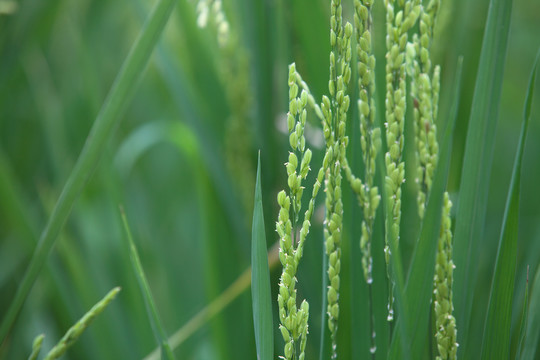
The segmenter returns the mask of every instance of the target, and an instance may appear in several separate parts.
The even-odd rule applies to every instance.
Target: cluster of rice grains
[[[316,197],[324,181],[326,211],[324,227],[324,238],[328,262],[327,316],[332,344],[331,358],[337,358],[337,331],[339,315],[339,302],[342,230],[343,226],[342,171],[357,198],[363,214],[360,244],[364,277],[368,286],[370,309],[372,301],[373,265],[371,250],[374,222],[381,196],[375,181],[377,155],[381,147],[381,130],[375,119],[375,58],[372,48],[372,9],[374,0],[354,0],[354,26],[343,22],[341,0],[332,0],[330,24],[330,65],[329,96],[323,96],[321,104],[317,104],[293,63],[289,68],[289,109],[287,120],[291,150],[286,166],[288,178],[288,193],[282,190],[278,195],[280,210],[276,228],[280,238],[280,259],[283,266],[278,297],[280,328],[285,342],[284,359],[304,359],[308,328],[309,306],[305,299],[298,308],[296,296],[296,275],[305,240],[309,231]],[[407,97],[407,74],[410,78],[410,88],[416,133],[415,150],[418,161],[416,180],[419,188],[418,199],[419,217],[423,218],[425,208],[438,158],[436,131],[437,107],[439,95],[440,68],[431,66],[430,51],[439,0],[431,0],[425,4],[418,0],[385,0],[386,16],[386,52],[385,130],[387,150],[384,155],[385,173],[385,204],[389,209],[386,224],[384,252],[389,280],[388,321],[394,321],[393,298],[393,280],[390,265],[392,259],[391,248],[398,249],[401,212],[401,186],[405,179],[405,167],[403,157],[405,120]],[[455,321],[452,315],[452,241],[450,212],[451,202],[445,193],[434,283],[438,359],[455,359],[457,346]],[[346,135],[347,117],[350,101],[348,89],[351,78],[352,41],[354,37],[355,43],[358,90],[357,102],[364,173],[362,178],[356,176],[349,166],[346,155],[348,140]],[[300,220],[303,189],[302,182],[306,179],[312,155],[306,144],[304,134],[308,105],[321,121],[326,145],[324,159],[316,177],[308,207]],[[371,310],[371,354],[376,352],[373,312]],[[409,34],[414,28],[419,30],[409,42]]]
[[[298,98],[298,83],[302,81],[295,69],[295,64],[289,66],[289,111],[287,115],[287,121],[291,151],[286,165],[288,177],[289,194],[282,190],[278,195],[278,202],[280,209],[276,229],[280,238],[280,249],[279,256],[283,269],[280,280],[278,297],[280,328],[285,342],[284,353],[284,359],[304,359],[308,328],[309,305],[305,299],[297,309],[296,292],[296,273],[303,250],[304,242],[309,231],[310,221],[313,211],[315,198],[319,190],[324,173],[321,169],[313,190],[312,195],[298,234],[295,227],[299,224],[303,191],[302,182],[307,176],[312,155],[311,150],[305,147],[304,129],[307,117],[306,106],[308,102],[308,90],[303,89]]]

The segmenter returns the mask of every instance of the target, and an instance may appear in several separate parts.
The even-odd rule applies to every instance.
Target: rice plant
[[[540,8],[537,3],[506,0],[320,0],[312,1],[192,0],[51,2],[0,0],[0,359],[39,358],[112,359],[122,358],[241,359],[540,359],[538,310],[540,294],[540,201],[537,133],[539,94],[535,92]],[[113,288],[112,292],[94,307],[97,298]]]

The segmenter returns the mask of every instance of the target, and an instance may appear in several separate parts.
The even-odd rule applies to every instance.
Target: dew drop
[[[389,321],[393,321],[394,316],[393,318],[394,313],[393,309],[390,308],[388,313],[387,320],[387,321],[391,322]]]

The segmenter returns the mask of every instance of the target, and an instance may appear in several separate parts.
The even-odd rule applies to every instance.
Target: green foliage
[[[0,342],[4,341],[34,282],[46,261],[48,255],[54,245],[63,225],[70,213],[72,206],[89,177],[99,159],[106,141],[110,138],[112,130],[118,122],[123,109],[143,71],[175,4],[174,0],[163,0],[158,3],[145,25],[127,57],[100,112],[97,117],[83,149],[73,170],[64,187],[53,212],[43,232],[24,277],[10,306],[0,326]]]
[[[457,355],[467,350],[469,324],[472,305],[472,293],[468,290],[473,286],[476,275],[475,262],[480,250],[480,240],[483,236],[488,194],[486,185],[490,177],[494,143],[503,78],[513,1],[491,0],[482,45],[478,73],[474,93],[467,136],[467,142],[463,162],[463,169],[460,187],[460,201],[457,206],[456,225],[454,236],[454,255],[456,270],[454,275],[455,283],[454,290],[457,328],[463,330],[458,332],[458,341],[461,345]]]
[[[126,244],[117,204],[124,204],[163,330],[177,359],[255,359],[257,352],[252,307],[250,262],[255,273],[268,269],[270,285],[268,298],[273,311],[273,338],[262,336],[276,354],[283,355],[285,344],[279,328],[278,285],[282,271],[276,244],[281,236],[274,231],[280,206],[275,197],[284,188],[291,201],[291,245],[294,249],[296,308],[305,312],[305,359],[331,357],[328,317],[328,285],[337,287],[335,254],[333,278],[328,278],[325,232],[334,213],[339,236],[339,314],[335,336],[337,358],[386,360],[395,352],[400,359],[436,359],[437,347],[433,287],[440,217],[428,209],[419,217],[421,205],[435,207],[448,191],[455,268],[453,289],[458,341],[458,359],[478,359],[492,351],[504,346],[510,358],[532,359],[538,356],[540,287],[540,192],[539,143],[528,140],[522,157],[519,211],[510,212],[520,223],[504,272],[499,248],[505,208],[527,83],[537,48],[540,10],[536,2],[496,0],[464,1],[335,1],[335,17],[341,9],[343,36],[346,20],[354,20],[350,37],[350,81],[339,83],[339,75],[345,75],[346,42],[338,49],[339,23],[331,23],[331,0],[259,1],[246,0],[160,1],[150,23],[142,25],[151,12],[149,2],[79,1],[53,0],[46,3],[0,1],[0,253],[0,359],[20,359],[40,350],[31,345],[36,334],[46,334],[41,347],[49,350],[95,301],[95,296],[120,284],[122,293],[63,356],[77,359],[160,358],[155,339]],[[268,243],[268,266],[261,251],[255,262],[250,252],[257,149],[261,149],[258,212],[266,214],[257,227]],[[429,86],[440,91],[418,98],[418,120],[430,112],[437,114],[429,128],[414,125],[415,107],[410,71],[416,57],[420,74],[429,73]],[[420,196],[416,173],[436,174],[435,164],[449,166],[448,176],[431,184],[434,198]],[[527,109],[530,140],[538,136],[538,93],[530,93]],[[342,204],[334,207],[325,225],[325,196],[339,188]],[[384,106],[389,90],[386,75],[387,51],[396,75],[391,87],[394,108]],[[387,49],[386,7],[393,4],[393,30],[398,41]],[[423,162],[416,161],[418,131],[439,130],[426,137]],[[457,58],[464,57],[462,82],[457,99],[454,92]],[[399,213],[386,183],[387,176],[400,186]],[[450,138],[444,131],[452,120],[451,108],[458,101],[456,124]],[[383,246],[389,234],[392,258],[387,272]],[[400,226],[385,232],[385,220],[399,215]],[[397,120],[389,140],[385,123],[391,112]],[[388,297],[395,298],[394,321],[388,324]],[[500,277],[515,291],[489,288]],[[208,5],[206,27],[198,21],[204,4]],[[530,287],[525,300],[526,266],[530,266]],[[295,75],[290,79],[286,66],[295,62]],[[287,111],[294,109],[293,126],[289,129]],[[405,34],[414,51],[398,42]],[[297,87],[292,108],[289,83]],[[337,36],[334,47],[328,34],[332,27]],[[300,355],[302,334],[294,345]],[[294,132],[297,147],[288,149]],[[335,143],[327,147],[325,135]],[[436,21],[429,17],[437,7]],[[388,171],[386,152],[392,160]],[[331,167],[336,177],[326,176]]]
[[[486,321],[485,326],[482,353],[482,359],[504,359],[508,357],[510,350],[510,332],[512,312],[512,295],[514,291],[515,273],[517,258],[517,248],[519,217],[519,210],[522,166],[522,162],[531,110],[531,102],[540,56],[539,51],[530,79],[524,109],[524,117],[511,179],[498,248]]]

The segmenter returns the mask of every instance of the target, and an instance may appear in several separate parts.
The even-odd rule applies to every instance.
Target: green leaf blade
[[[253,316],[257,354],[258,360],[272,360],[274,343],[273,336],[273,322],[271,298],[270,279],[266,241],[262,200],[260,158],[259,152],[256,181],[254,207],[252,229],[252,243],[251,260],[252,264],[251,283],[252,296]]]
[[[454,301],[459,348],[458,357],[462,356],[467,349],[468,332],[472,309],[473,291],[476,279],[476,269],[475,262],[478,257],[480,243],[483,237],[486,214],[489,181],[491,174],[491,169],[495,136],[507,50],[510,20],[512,13],[513,0],[491,0],[482,43],[482,47],[467,134],[456,216],[456,222],[454,234],[454,262],[456,267],[454,273]]]
[[[517,247],[519,220],[520,185],[522,161],[530,115],[532,94],[534,90],[534,82],[538,65],[538,55],[530,78],[524,113],[524,117],[509,190],[503,221],[492,284],[487,316],[485,324],[482,351],[482,359],[508,359],[510,348],[510,338],[513,296],[517,258]]]
[[[530,317],[527,322],[526,337],[524,343],[523,351],[519,360],[525,360],[534,359],[538,347],[540,336],[540,311],[534,311],[535,309],[540,309],[540,267],[538,267],[533,281],[530,299],[530,307],[533,311],[529,311]]]
[[[521,359],[524,348],[525,342],[526,337],[527,339],[528,316],[529,296],[529,268],[527,265],[527,278],[525,288],[525,292],[523,304],[523,309],[520,328],[519,333],[517,348],[515,359]]]
[[[131,232],[126,216],[123,210],[121,208],[121,215],[129,246],[130,257],[134,273],[137,279],[144,301],[148,317],[156,340],[161,349],[162,359],[174,360],[174,356],[168,342],[167,336],[165,332],[157,311],[154,300],[143,269]]]

